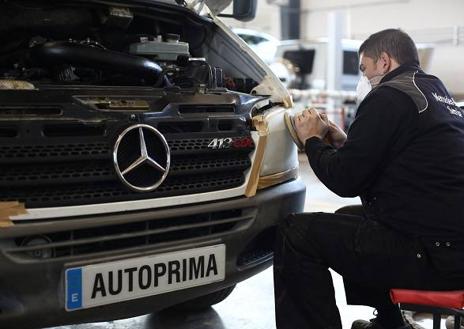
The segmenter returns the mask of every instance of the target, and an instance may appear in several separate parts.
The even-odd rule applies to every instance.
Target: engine
[[[161,35],[156,37],[152,36],[142,36],[139,41],[128,45],[129,51],[116,51],[108,48],[103,44],[90,38],[82,40],[51,40],[38,36],[29,41],[29,47],[20,49],[13,53],[4,55],[0,64],[0,74],[3,79],[10,80],[24,80],[33,82],[52,83],[62,83],[102,85],[135,85],[161,87],[169,87],[175,85],[185,88],[204,85],[208,87],[221,87],[224,80],[220,69],[211,67],[203,58],[192,58],[188,52],[188,43],[173,41],[163,41]]]
[[[222,69],[211,65],[203,57],[192,55],[188,38],[183,34],[188,34],[182,25],[138,16],[128,9],[118,8],[51,8],[7,2],[1,5],[0,30],[0,85],[5,85],[5,81],[18,81],[36,84],[84,85],[131,86],[147,86],[163,88],[177,87],[184,88],[228,88],[241,91],[251,90],[250,82],[225,76]]]

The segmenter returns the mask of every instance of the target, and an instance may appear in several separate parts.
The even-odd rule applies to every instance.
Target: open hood
[[[197,13],[200,13],[206,4],[212,13],[213,12],[215,15],[219,14],[233,2],[233,0],[155,0],[155,1],[182,6],[183,6]]]
[[[209,9],[216,14],[218,14],[220,13],[232,3],[232,0],[205,0],[205,2]]]
[[[234,1],[232,0],[187,0],[183,1],[175,0],[171,0],[171,2],[174,2],[178,4],[182,4],[188,8],[194,11],[199,12],[202,10],[204,4],[206,4],[211,11],[216,15],[220,13],[226,8]]]

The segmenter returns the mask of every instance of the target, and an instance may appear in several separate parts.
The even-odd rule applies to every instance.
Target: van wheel
[[[170,307],[170,309],[181,311],[201,311],[206,309],[213,305],[217,304],[225,299],[231,294],[235,287],[235,285],[203,296],[201,296],[177,305]]]

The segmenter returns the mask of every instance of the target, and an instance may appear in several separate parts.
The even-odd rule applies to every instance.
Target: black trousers
[[[281,222],[278,228],[274,258],[274,276],[276,319],[277,329],[309,329],[342,328],[339,312],[336,304],[334,290],[329,268],[340,274],[344,280],[346,296],[349,304],[367,305],[380,309],[395,309],[389,298],[389,289],[397,288],[441,290],[462,289],[464,285],[463,268],[454,268],[453,252],[462,256],[464,250],[456,250],[452,247],[437,253],[433,250],[433,242],[429,245],[420,239],[409,237],[361,216],[345,214],[304,213],[290,216]],[[450,256],[441,257],[443,253]],[[359,207],[354,213],[361,211]]]

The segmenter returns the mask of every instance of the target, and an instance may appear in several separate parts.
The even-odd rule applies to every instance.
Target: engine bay
[[[229,72],[208,62],[203,53],[203,45],[209,34],[208,23],[183,13],[180,14],[162,7],[153,12],[147,12],[140,8],[118,7],[90,2],[62,2],[58,5],[52,2],[12,1],[3,1],[0,6],[0,89],[27,89],[39,85],[138,86],[161,88],[200,89],[214,89],[223,88],[248,93],[258,84],[254,80],[241,76],[234,76],[233,72]]]

